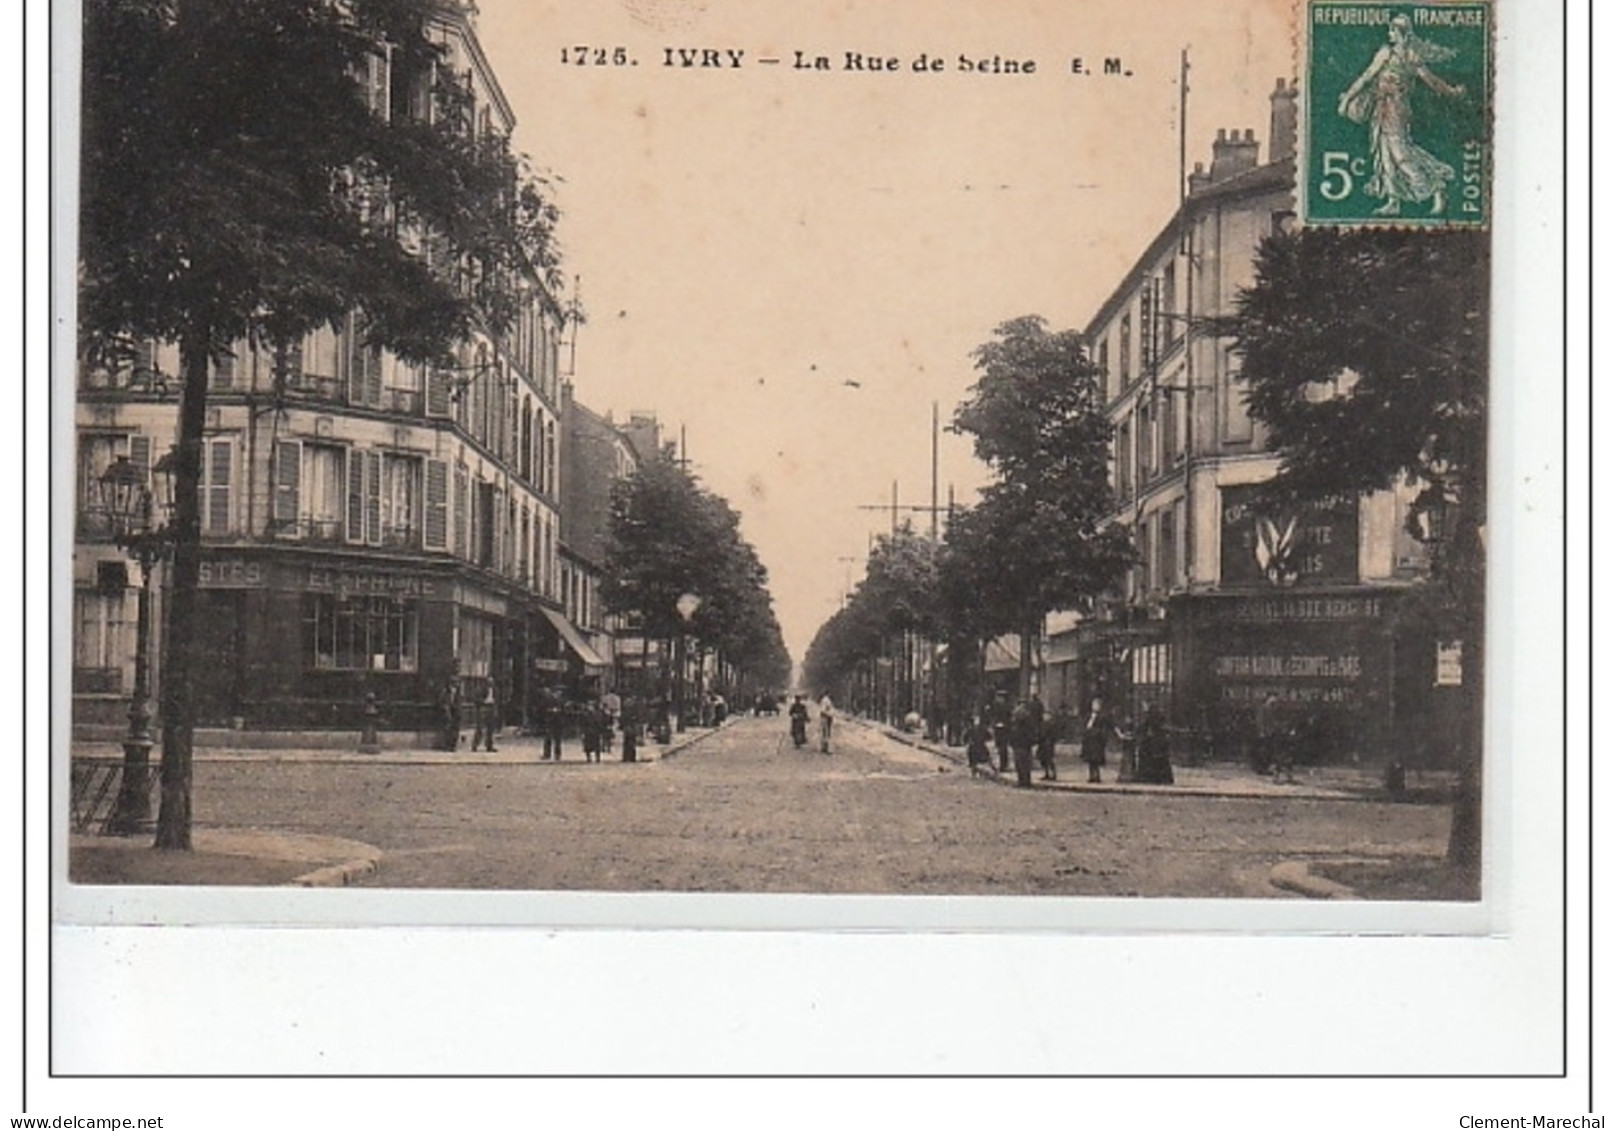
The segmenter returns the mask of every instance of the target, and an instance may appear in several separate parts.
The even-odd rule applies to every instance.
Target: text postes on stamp
[[[1491,3],[1372,4],[1309,0],[1305,9],[1302,167],[1298,169],[1305,224],[1485,227],[1490,222],[1492,23]]]

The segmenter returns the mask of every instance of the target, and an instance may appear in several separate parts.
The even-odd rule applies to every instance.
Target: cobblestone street
[[[365,886],[491,889],[1238,897],[1292,897],[1269,884],[1271,866],[1286,861],[1348,856],[1375,859],[1436,858],[1446,844],[1446,806],[1280,797],[1271,799],[1019,790],[971,778],[963,769],[856,724],[839,723],[832,756],[792,748],[783,719],[742,719],[659,762],[426,764],[244,760],[199,762],[196,789],[198,823],[341,836],[376,845],[384,856]]]

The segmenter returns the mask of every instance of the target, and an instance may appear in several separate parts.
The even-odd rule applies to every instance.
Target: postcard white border
[[[931,933],[899,912],[896,933],[846,931],[878,901],[803,896],[833,920],[810,932],[766,906],[750,932],[519,929],[520,912],[478,929],[56,926],[53,975],[57,1071],[205,1071],[228,1051],[260,1072],[401,1071],[635,1072],[864,1071],[1005,1071],[1001,1057],[959,1061],[937,1051],[1018,1033],[1043,1043],[1022,1071],[1123,1072],[1149,1047],[1156,1071],[1554,1073],[1574,1049],[1563,1049],[1559,885],[1509,885],[1480,937],[1377,936],[1373,904],[1348,911],[1371,921],[1277,926],[1288,937],[1181,935],[1151,921],[1249,910],[1238,902],[1130,901],[1108,922],[1109,901],[1083,901],[1086,923],[1008,922],[1009,934]],[[1561,446],[1559,263],[1562,233],[1557,81],[1561,23],[1546,4],[1505,3],[1499,13],[1497,277],[1514,279],[1513,300],[1497,306],[1494,421],[1501,426],[1493,534],[1493,656],[1501,658],[1488,708],[1493,737],[1510,736],[1519,754],[1512,774],[1493,757],[1488,767],[1488,849],[1509,851],[1510,875],[1557,878],[1560,870],[1560,646]],[[31,776],[30,917],[40,926],[44,826],[39,775]],[[656,902],[658,897],[569,897],[579,918],[609,925],[618,898]],[[663,1043],[666,1056],[613,1052],[613,1042],[640,1032]],[[37,443],[30,451],[31,526],[38,518],[44,458]],[[134,891],[127,898],[173,922],[203,919]],[[295,1043],[278,1037],[299,1016],[328,1040]],[[176,979],[207,990],[205,1003],[161,992]],[[41,762],[42,712],[33,709],[28,758]],[[91,915],[100,923],[143,921],[110,905]],[[415,1004],[414,1011],[366,1013],[390,996]],[[1196,1042],[1160,1041],[1167,1018],[1175,1035],[1189,1027]],[[662,977],[654,986],[626,974],[639,963]],[[510,1051],[508,1022],[519,1022],[525,1054]],[[43,1031],[37,987],[29,1032]],[[488,897],[443,892],[433,902]],[[1530,84],[1513,60],[1531,59]],[[1230,1034],[1250,1042],[1228,1055]],[[938,1017],[937,999],[960,1003]],[[447,1057],[427,1064],[423,1048]]]

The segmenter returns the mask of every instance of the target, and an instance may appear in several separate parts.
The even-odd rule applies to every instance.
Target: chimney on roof
[[[1270,96],[1271,110],[1269,141],[1269,160],[1274,162],[1294,157],[1296,152],[1297,134],[1297,109],[1298,89],[1294,81],[1287,81],[1281,77],[1276,80],[1275,88]]]
[[[1213,157],[1209,178],[1214,185],[1256,167],[1258,161],[1259,145],[1252,129],[1246,129],[1242,136],[1238,129],[1227,130],[1219,129],[1213,147]]]
[[[1193,170],[1188,177],[1188,192],[1191,196],[1204,190],[1211,182],[1211,176],[1205,169],[1204,162],[1196,162]]]

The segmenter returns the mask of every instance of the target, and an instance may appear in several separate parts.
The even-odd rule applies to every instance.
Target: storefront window
[[[415,602],[382,596],[342,596],[319,594],[310,597],[309,629],[312,642],[313,667],[326,670],[363,670],[415,672],[418,664],[418,611]]]
[[[459,644],[458,655],[460,671],[465,676],[477,678],[486,677],[491,673],[494,635],[494,623],[484,618],[471,615],[462,615],[459,627]]]
[[[77,674],[96,672],[108,685],[103,690],[114,691],[120,690],[121,670],[127,652],[124,637],[124,592],[108,593],[81,589],[74,592],[75,614],[74,663]]]

